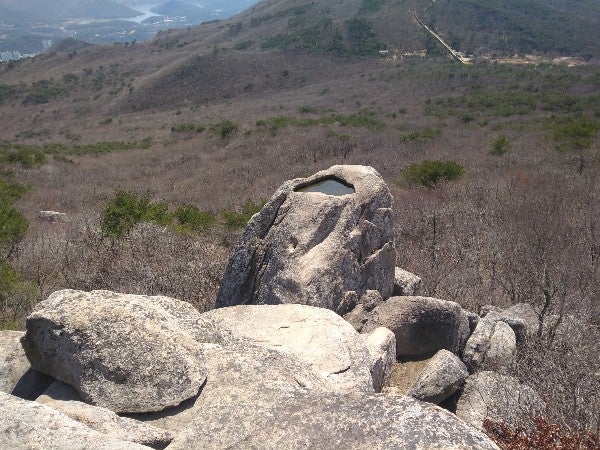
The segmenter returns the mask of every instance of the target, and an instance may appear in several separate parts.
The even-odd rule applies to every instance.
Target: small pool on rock
[[[316,182],[296,189],[295,191],[300,192],[316,192],[323,193],[329,195],[336,196],[340,196],[348,194],[354,194],[355,190],[353,186],[345,183],[340,180],[332,178],[328,178]]]

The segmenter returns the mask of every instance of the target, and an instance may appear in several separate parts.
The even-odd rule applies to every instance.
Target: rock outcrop
[[[58,449],[81,450],[149,450],[149,447],[122,440],[116,439],[102,434],[70,418],[54,409],[36,402],[23,400],[11,395],[0,392],[0,449]]]
[[[308,178],[291,180],[283,184],[258,214],[251,219],[236,248],[223,277],[215,307],[249,304],[299,303],[330,309],[341,315],[351,311],[367,290],[377,290],[384,300],[391,295],[394,283],[395,250],[392,225],[392,199],[386,184],[373,168],[362,166],[334,166]],[[331,191],[326,183],[334,185]]]
[[[295,304],[284,305],[245,305],[213,310],[202,314],[199,324],[200,329],[209,331],[205,334],[201,331],[195,335],[197,339],[222,345],[235,350],[240,344],[248,343],[276,350],[308,365],[330,385],[332,390],[342,392],[373,392],[373,381],[370,373],[373,364],[370,353],[364,340],[349,323],[330,310]],[[218,336],[213,331],[218,329]]]
[[[207,377],[202,361],[202,346],[183,331],[191,319],[200,315],[190,304],[167,298],[119,294],[103,291],[84,292],[65,290],[56,292],[40,304],[27,319],[27,330],[22,343],[32,367],[74,387],[86,402],[108,408],[115,412],[135,412],[158,411],[177,404],[196,395]]]
[[[167,431],[129,418],[121,417],[108,409],[83,403],[76,391],[71,387],[59,382],[54,382],[36,401],[63,413],[69,417],[107,436],[121,440],[145,445],[155,449],[163,449],[169,445],[175,436]]]
[[[456,408],[456,415],[469,424],[479,429],[483,429],[483,423],[486,418],[494,422],[504,422],[512,426],[527,427],[531,424],[531,419],[541,416],[545,408],[545,404],[533,389],[525,385],[520,384],[515,378],[489,371],[483,371],[468,377],[464,389],[458,400]]]
[[[397,357],[416,356],[430,354],[442,349],[448,350],[454,353],[460,353],[469,334],[469,321],[466,313],[457,303],[426,297],[402,296],[404,297],[391,297],[373,309],[368,315],[362,332],[367,332],[381,326],[388,328],[393,331],[396,337],[396,343]]]
[[[502,321],[496,321],[486,316],[478,322],[477,327],[466,343],[463,355],[463,360],[471,372],[481,368],[497,370],[503,370],[509,368],[515,363],[516,357],[516,336],[512,328],[506,323]]]

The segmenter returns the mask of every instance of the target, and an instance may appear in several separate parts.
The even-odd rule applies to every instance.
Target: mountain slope
[[[439,0],[431,3],[423,2],[418,9],[420,15],[428,24],[447,37],[453,47],[464,52],[478,54],[486,52],[510,55],[517,53],[544,53],[593,58],[600,58],[600,2],[593,0]]]

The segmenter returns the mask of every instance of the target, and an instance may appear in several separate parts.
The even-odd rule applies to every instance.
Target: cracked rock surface
[[[392,198],[387,186],[377,171],[370,167],[341,165],[317,173],[309,178],[287,181],[280,187],[259,213],[251,219],[237,246],[224,275],[216,302],[216,307],[246,304],[265,304],[298,303],[330,309],[342,315],[350,311],[367,290],[378,290],[384,300],[391,295],[394,283],[395,249],[392,222]],[[308,192],[303,190],[325,180],[337,182],[353,188],[354,192],[336,196],[321,192]]]

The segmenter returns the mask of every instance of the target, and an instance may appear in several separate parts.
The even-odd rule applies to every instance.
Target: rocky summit
[[[445,448],[498,449],[480,429],[485,418],[520,423],[545,407],[535,392],[509,376],[488,370],[504,370],[511,365],[518,342],[510,325],[519,329],[524,322],[515,311],[491,314],[484,319],[453,302],[419,296],[420,278],[394,266],[391,221],[392,198],[377,172],[368,167],[336,166],[308,178],[286,182],[249,224],[232,257],[221,286],[216,309],[201,314],[186,302],[166,297],[122,294],[106,291],[59,290],[39,304],[27,320],[25,333],[0,331],[0,448],[136,449],[255,448],[267,449],[392,448]],[[509,391],[497,388],[509,382]]]

